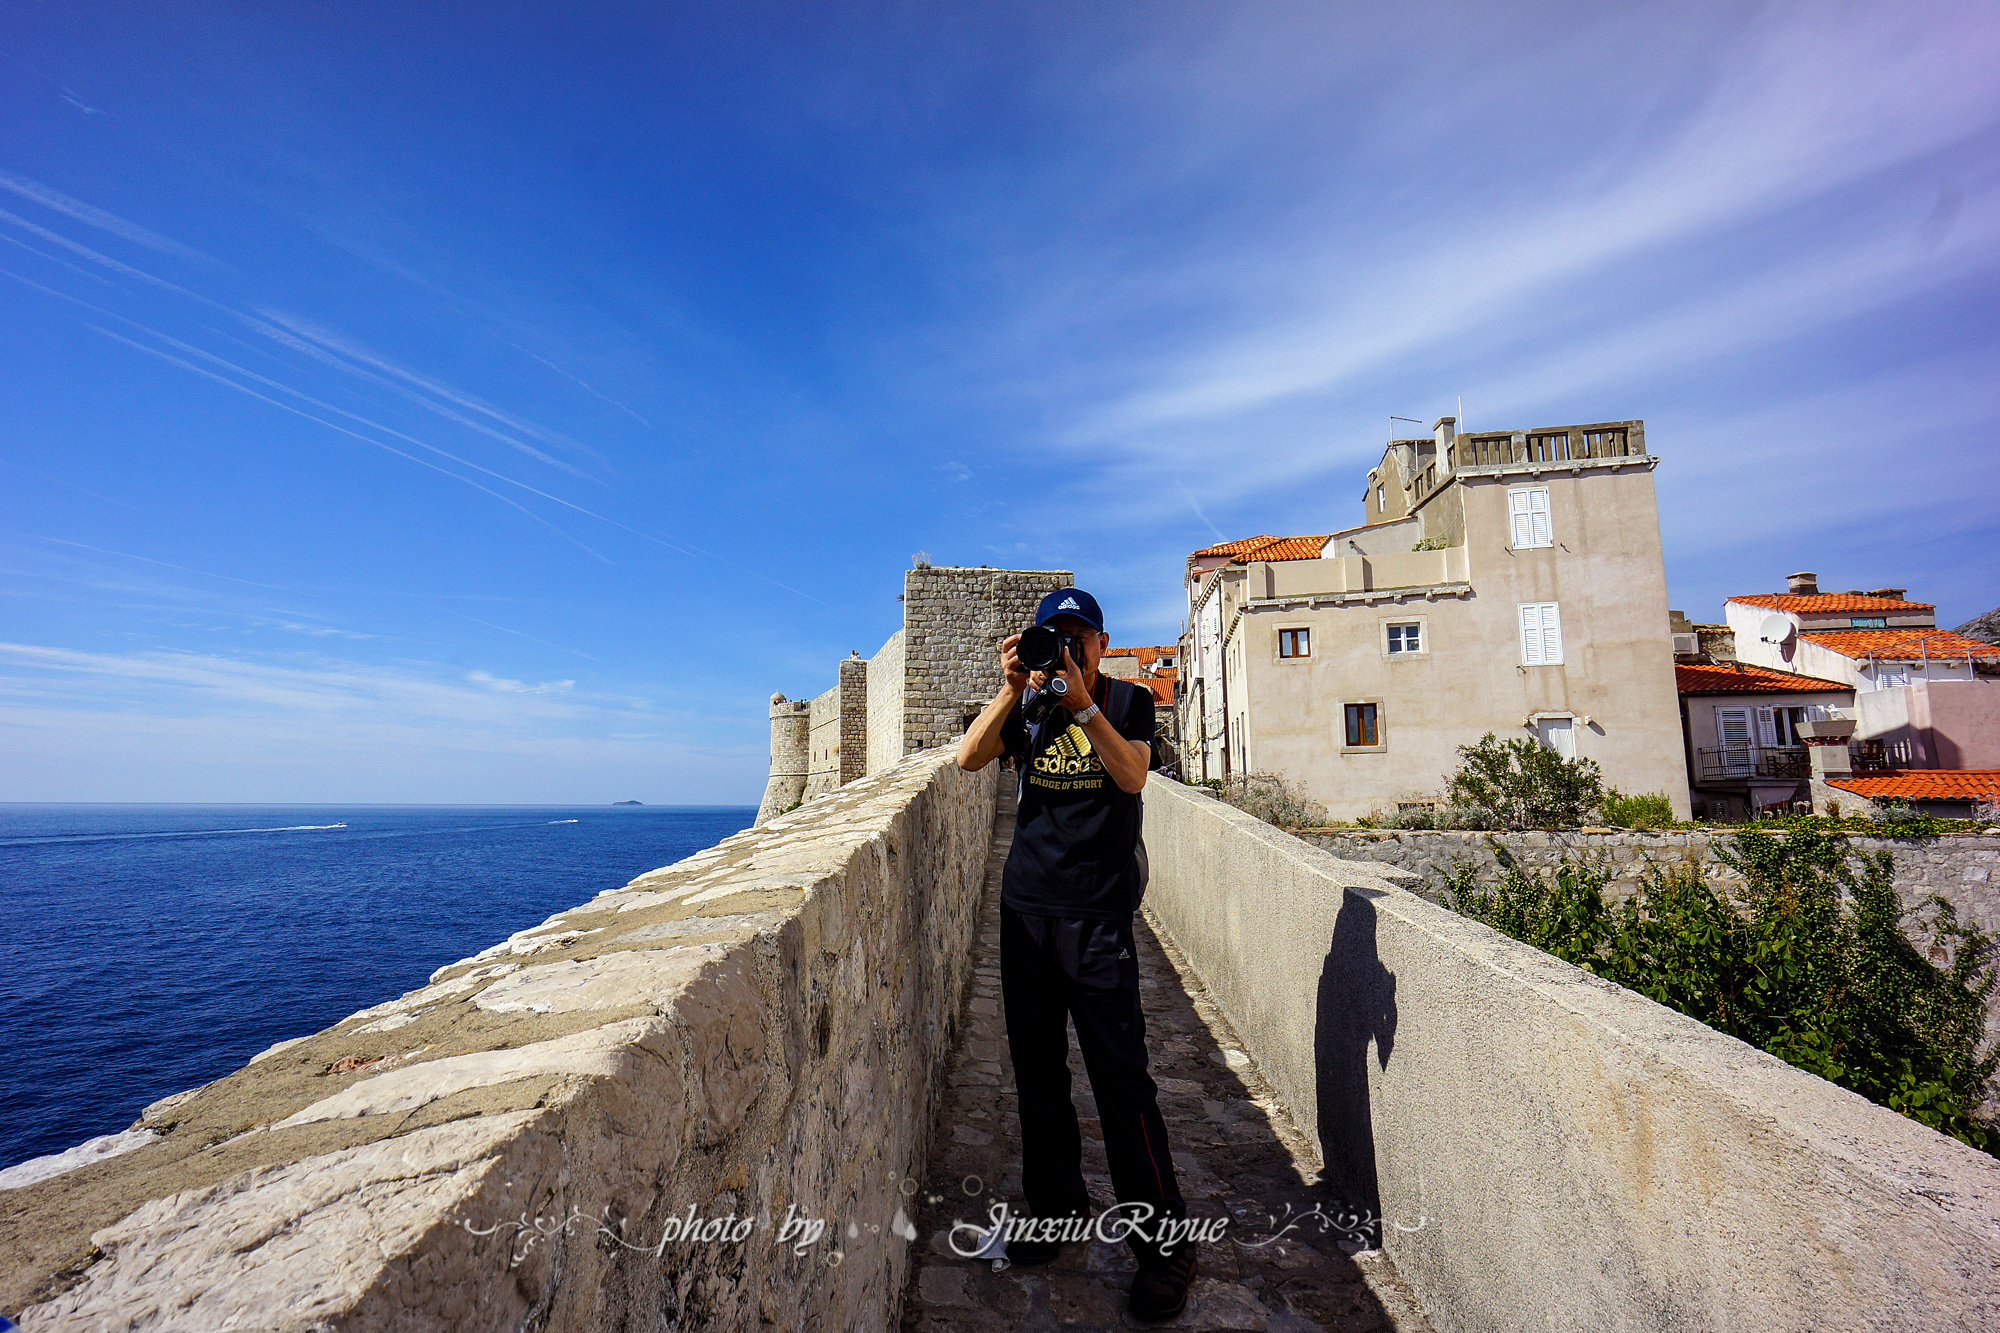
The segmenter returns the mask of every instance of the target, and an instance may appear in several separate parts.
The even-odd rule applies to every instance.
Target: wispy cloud
[[[106,211],[63,194],[39,182],[0,170],[0,188],[103,231],[163,253],[202,263],[214,263],[213,259],[202,252],[154,232]],[[71,98],[66,98],[89,113],[97,111]]]
[[[568,448],[602,459],[594,451],[572,439],[505,412],[469,394],[397,364],[357,342],[304,320],[267,307],[257,310],[259,316],[350,361],[371,367],[450,403],[484,415],[506,427],[556,447]],[[524,449],[528,447],[495,432],[495,436]],[[463,423],[484,430],[462,417],[447,413]],[[446,411],[432,403],[433,410]],[[546,462],[556,462],[538,453]],[[417,401],[428,402],[419,395]]]

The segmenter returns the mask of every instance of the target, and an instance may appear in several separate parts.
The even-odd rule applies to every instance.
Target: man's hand
[[[966,731],[958,748],[956,761],[963,770],[975,772],[981,770],[1004,752],[1002,730],[1009,715],[1030,682],[1030,675],[1021,665],[1017,653],[1020,634],[1005,638],[999,648],[1003,682],[995,697]]]
[[[1059,673],[1066,682],[1068,692],[1060,700],[1073,714],[1084,710],[1092,704],[1091,693],[1086,687],[1082,673],[1072,660],[1066,647],[1063,652],[1063,671]]]
[[[1005,685],[1017,695],[1023,692],[1029,683],[1029,674],[1019,661],[1017,648],[1021,635],[1017,633],[1004,639],[1000,649],[1001,665]]]

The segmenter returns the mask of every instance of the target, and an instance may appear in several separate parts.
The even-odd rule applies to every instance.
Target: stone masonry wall
[[[813,699],[810,707],[808,776],[804,796],[808,800],[835,789],[841,785],[840,773],[843,696],[842,686],[838,683]]]
[[[905,655],[903,630],[899,630],[889,638],[869,661],[866,707],[867,711],[866,772],[873,773],[894,765],[904,757],[903,732]]]
[[[147,1108],[133,1150],[0,1195],[0,1305],[29,1329],[266,1329],[426,1333],[681,1328],[876,1330],[894,1327],[909,1265],[905,1181],[921,1177],[945,1059],[958,1015],[992,831],[996,770],[973,776],[934,751],[595,898],[433,975],[432,984],[263,1053],[238,1072]],[[825,1225],[780,1239],[787,1218]],[[740,1240],[717,1238],[716,1224],[744,1226]],[[691,1217],[707,1239],[679,1235]]]
[[[1071,572],[1056,570],[1035,571],[923,566],[906,571],[904,623],[905,691],[902,745],[905,752],[956,743],[970,717],[989,701],[1000,684],[997,650],[1001,640],[1031,624],[1035,608],[1044,593],[1074,584]]]
[[[868,685],[869,662],[851,656],[839,664],[838,675],[840,698],[838,755],[838,779],[842,785],[864,775],[868,770],[868,732],[869,728]]]

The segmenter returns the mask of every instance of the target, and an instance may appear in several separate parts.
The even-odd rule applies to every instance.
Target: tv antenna
[[[1394,435],[1393,422],[1399,420],[1410,422],[1412,424],[1422,424],[1421,419],[1415,419],[1393,415],[1387,417],[1390,424],[1388,430],[1389,436],[1393,441]]]

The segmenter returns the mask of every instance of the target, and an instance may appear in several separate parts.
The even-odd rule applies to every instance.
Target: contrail
[[[35,181],[0,170],[0,187],[99,229],[153,249],[204,263],[216,262],[208,255],[139,226],[127,220],[65,195]],[[85,107],[86,112],[97,109]]]
[[[474,481],[398,449],[254,391],[222,376],[93,324],[86,326],[105,336],[135,349],[224,385],[253,398],[371,445],[470,486],[518,510],[606,564],[614,563],[524,506]]]
[[[580,387],[593,396],[625,413],[651,429],[650,422],[622,403],[605,395],[555,363],[511,341],[508,345],[537,361]]]

